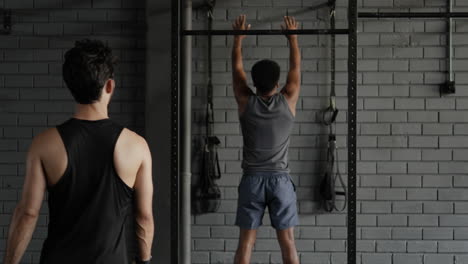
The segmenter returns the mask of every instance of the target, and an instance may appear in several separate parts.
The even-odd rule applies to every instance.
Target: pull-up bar
[[[347,29],[310,29],[288,30],[276,30],[272,29],[258,30],[181,30],[181,35],[185,36],[200,35],[212,35],[210,36],[219,35],[348,35],[351,30]],[[325,2],[311,7],[306,8],[305,11],[315,10],[320,9],[326,7],[330,7],[335,5],[336,0],[329,0]],[[214,6],[207,5],[203,7],[211,8]]]
[[[204,35],[286,35],[290,34],[301,35],[345,35],[349,34],[349,29],[310,29],[288,30],[277,30],[267,29],[265,30],[249,30],[245,31],[241,30],[182,30],[181,33],[183,36]],[[369,12],[362,12],[358,13],[358,18],[468,18],[468,12],[375,12],[377,13]]]
[[[329,29],[303,29],[301,30],[210,30],[183,30],[181,34],[185,36],[194,35],[294,35],[345,35],[349,34],[349,29],[337,29],[333,30]]]

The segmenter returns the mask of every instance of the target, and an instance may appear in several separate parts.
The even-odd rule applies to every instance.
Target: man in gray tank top
[[[243,67],[242,56],[242,41],[246,36],[235,36],[232,54],[233,88],[236,100],[238,104],[239,114],[243,137],[243,176],[239,186],[239,193],[236,223],[240,228],[240,237],[235,259],[236,264],[250,263],[251,252],[256,239],[256,230],[262,223],[265,208],[268,207],[271,223],[277,232],[277,236],[282,252],[283,263],[290,264],[295,264],[299,263],[294,240],[294,226],[298,224],[295,187],[289,174],[288,153],[290,138],[294,123],[295,109],[299,97],[301,73],[300,68],[300,52],[296,35],[288,35],[290,50],[290,67],[285,87],[278,92],[279,85],[280,67],[276,62],[269,60],[263,60],[256,63],[253,67],[251,72],[256,94],[248,87],[246,74]],[[246,24],[246,15],[240,15],[233,24],[234,30],[248,30],[251,26]],[[283,29],[296,30],[298,25],[294,17],[284,17]]]

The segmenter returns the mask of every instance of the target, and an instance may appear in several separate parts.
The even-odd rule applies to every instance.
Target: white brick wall
[[[360,20],[359,25],[359,56],[358,171],[358,263],[369,264],[431,263],[448,264],[468,262],[467,228],[468,196],[468,165],[466,156],[468,145],[467,80],[466,75],[468,40],[466,35],[468,21],[456,20],[455,44],[457,95],[439,98],[438,85],[444,81],[445,59],[444,39],[445,22],[436,20]],[[327,56],[328,37],[300,37],[303,59],[303,87],[291,144],[291,172],[298,188],[301,225],[295,230],[301,263],[345,263],[346,215],[338,213],[326,214],[318,210],[317,187],[324,158],[323,149],[326,145],[326,130],[317,123],[317,112],[327,104],[329,74]],[[216,37],[214,43],[216,131],[222,142],[220,153],[223,177],[219,182],[224,199],[219,213],[194,217],[193,234],[193,263],[231,263],[237,241],[237,230],[234,226],[238,182],[241,176],[241,138],[229,73],[231,37]],[[311,5],[310,1],[276,1],[272,0],[242,1],[219,0],[215,12],[215,28],[229,28],[231,20],[239,13],[247,14],[253,28],[277,28],[282,16]],[[288,48],[283,36],[249,36],[245,41],[244,54],[248,70],[257,59],[272,58],[278,61],[282,68],[282,84],[287,70]],[[194,42],[194,80],[196,88],[194,96],[195,140],[200,140],[199,131],[202,124],[206,77],[206,64],[205,37],[195,37]],[[346,122],[346,38],[337,37],[338,103],[341,110],[338,120],[339,146],[345,148]],[[406,10],[409,6],[414,11],[437,11],[445,5],[445,1],[361,0],[360,11],[387,10]],[[280,254],[273,229],[269,226],[266,216],[254,253],[254,263],[281,263]],[[317,22],[317,17],[324,18],[324,11],[308,11],[297,16],[305,27],[327,27],[324,21]],[[346,0],[339,0],[338,24],[345,26]],[[196,28],[206,28],[204,14],[196,11],[194,24]],[[465,0],[459,0],[455,11],[464,11],[468,5]],[[195,175],[199,167],[199,160],[194,160]],[[340,157],[346,159],[346,152],[343,148]],[[340,166],[345,169],[345,160]]]

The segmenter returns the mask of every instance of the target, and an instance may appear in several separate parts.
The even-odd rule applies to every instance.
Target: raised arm
[[[295,107],[297,102],[299,98],[301,82],[301,56],[298,42],[297,35],[287,35],[289,43],[290,49],[290,61],[289,70],[285,87],[282,89],[282,93],[284,94],[287,99],[290,106],[295,111]],[[295,18],[286,16],[284,19],[284,25],[282,25],[282,29],[287,30],[295,30],[298,28],[298,24]]]
[[[136,233],[139,252],[139,257],[140,261],[148,261],[151,257],[151,251],[154,234],[154,224],[152,203],[153,195],[152,168],[152,160],[150,151],[146,141],[142,138],[140,138],[141,151],[143,155],[143,159],[137,174],[134,187],[135,191],[136,213]]]
[[[3,263],[6,264],[16,264],[20,263],[22,257],[30,241],[38,219],[40,210],[43,200],[46,187],[46,179],[41,160],[41,149],[47,148],[47,144],[42,143],[40,134],[33,142],[28,152],[26,160],[26,174],[21,199],[14,211],[9,229],[7,243],[6,251]]]
[[[234,35],[234,40],[232,52],[232,66],[233,88],[235,97],[237,102],[239,106],[239,112],[242,112],[247,102],[249,96],[252,92],[247,84],[247,77],[243,67],[242,48],[242,42],[246,35]],[[246,30],[250,29],[250,25],[246,25],[246,15],[241,15],[234,21],[233,26],[233,30]]]

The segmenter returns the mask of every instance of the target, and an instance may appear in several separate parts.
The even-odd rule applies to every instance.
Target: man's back
[[[123,129],[116,143],[113,159],[115,168],[119,177],[127,185],[132,187],[135,183],[137,172],[141,164],[144,150],[146,142],[142,137],[129,129],[123,128]],[[38,135],[38,141],[41,141],[44,148],[42,160],[45,171],[47,175],[47,181],[49,186],[53,185],[58,182],[65,172],[67,165],[67,153],[61,137],[57,129],[58,128],[51,128]],[[93,122],[95,121],[81,120],[84,122]],[[73,119],[79,121],[81,119]]]
[[[247,104],[244,111],[240,116],[244,144],[243,149],[243,160],[242,167],[244,172],[257,171],[288,171],[288,149],[292,130],[294,122],[294,117],[283,94],[278,93],[265,100],[261,96],[253,95],[249,96]]]
[[[262,60],[255,63],[251,69],[252,80],[256,90],[256,96],[248,86],[246,73],[244,69],[242,55],[242,42],[246,35],[236,35],[233,42],[232,55],[232,64],[233,90],[238,106],[244,141],[243,160],[242,166],[243,173],[238,189],[238,204],[235,224],[240,227],[239,242],[234,261],[237,264],[250,264],[251,254],[257,235],[257,229],[261,226],[266,207],[268,207],[271,225],[276,229],[278,240],[282,251],[283,263],[299,263],[297,252],[294,241],[294,228],[298,223],[295,187],[289,174],[288,167],[288,150],[290,134],[293,128],[296,105],[299,99],[301,74],[300,69],[300,52],[296,34],[287,36],[290,49],[290,65],[286,83],[283,89],[278,93],[281,69],[278,63],[271,60]],[[251,27],[246,22],[246,15],[240,15],[233,24],[233,30],[247,30]],[[294,18],[285,15],[283,29],[296,30],[299,26]]]
[[[49,231],[41,256],[41,263],[132,263],[134,259],[139,263],[147,263],[151,258],[151,251],[154,233],[154,226],[152,202],[153,190],[151,153],[145,140],[136,134],[111,121],[108,116],[108,107],[116,88],[114,75],[117,58],[112,54],[112,50],[101,41],[85,39],[76,42],[74,47],[66,52],[63,67],[63,78],[76,103],[74,117],[56,128],[48,129],[34,138],[27,154],[25,178],[21,198],[14,211],[8,233],[7,246],[3,264],[19,264],[30,241],[38,219],[46,190],[49,191]],[[129,227],[135,221],[135,230]],[[132,249],[138,249],[137,253],[132,253]],[[133,247],[136,238],[137,248]]]
[[[50,129],[43,134],[41,139],[47,147],[42,154],[44,168],[48,184],[50,217],[48,237],[44,244],[40,263],[62,263],[66,258],[68,263],[130,263],[135,257],[135,233],[133,229],[133,186],[143,158],[139,136],[108,119],[92,121],[73,118],[54,129]]]

